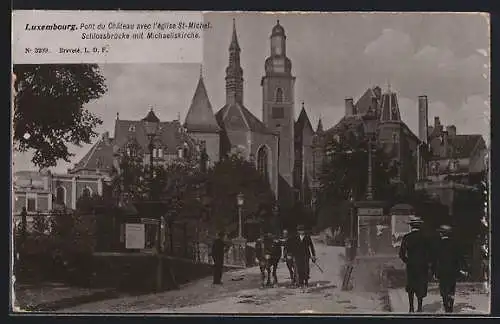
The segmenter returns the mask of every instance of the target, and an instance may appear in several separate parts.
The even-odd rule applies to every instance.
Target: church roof
[[[314,131],[312,125],[309,119],[306,111],[304,107],[304,104],[302,104],[302,108],[298,118],[296,122],[295,123],[295,132],[297,133],[301,132],[304,128],[308,127],[313,133]]]
[[[220,127],[218,125],[215,117],[212,108],[202,76],[201,74],[189,109],[185,120],[184,127],[191,132],[202,132],[215,133],[220,131]]]
[[[227,104],[219,110],[216,114],[216,118],[221,128],[238,129],[245,130],[249,130],[253,132],[265,134],[274,134],[276,133],[269,129],[266,125],[250,112],[247,108],[242,105],[238,103],[232,104]]]

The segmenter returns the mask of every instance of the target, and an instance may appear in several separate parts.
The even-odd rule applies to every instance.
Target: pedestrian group
[[[310,273],[310,261],[316,263],[316,255],[314,245],[309,234],[306,233],[304,226],[300,225],[297,228],[296,235],[291,236],[285,228],[283,231],[281,237],[277,237],[270,231],[261,234],[256,243],[255,250],[255,261],[259,266],[261,274],[261,281],[262,287],[272,287],[278,285],[277,269],[280,261],[284,262],[288,269],[292,286],[305,288],[309,285]],[[212,255],[214,262],[213,284],[222,284],[221,278],[222,274],[224,254],[227,252],[228,247],[224,242],[224,233],[219,233],[212,246]]]
[[[409,221],[410,228],[410,232],[404,236],[400,247],[399,256],[406,265],[406,290],[408,295],[409,305],[409,312],[415,312],[414,303],[415,296],[417,299],[417,312],[423,312],[423,300],[427,295],[428,281],[431,276],[436,277],[439,281],[439,288],[445,312],[449,313],[453,312],[454,300],[456,283],[460,274],[467,275],[465,271],[460,270],[464,268],[465,263],[459,252],[455,239],[452,238],[452,227],[449,225],[441,225],[439,229],[439,239],[436,245],[425,236],[421,230],[423,222],[420,218],[414,217]]]

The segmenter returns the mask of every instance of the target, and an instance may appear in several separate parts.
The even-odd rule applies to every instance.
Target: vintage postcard
[[[489,15],[480,13],[298,12],[62,11],[14,11],[12,13],[12,145],[11,312],[18,313],[76,314],[80,313],[217,314],[404,314],[486,315],[490,313],[490,221],[489,202],[490,172],[490,48]]]

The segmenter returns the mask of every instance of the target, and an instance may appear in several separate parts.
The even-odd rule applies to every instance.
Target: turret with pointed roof
[[[314,132],[312,125],[306,111],[304,106],[304,102],[302,102],[302,107],[298,118],[295,124],[295,134],[297,134],[301,132],[306,128],[310,129],[311,132]]]
[[[323,127],[322,119],[320,116],[318,123],[316,131],[317,134],[322,134],[324,130]]]
[[[217,123],[206,89],[201,71],[196,89],[184,123],[184,126],[188,132],[194,132],[217,133],[221,130]]]
[[[398,101],[396,93],[392,91],[389,84],[387,91],[382,95],[381,103],[380,122],[401,122],[401,118]]]

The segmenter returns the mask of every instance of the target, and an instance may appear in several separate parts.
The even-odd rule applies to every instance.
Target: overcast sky
[[[262,93],[260,81],[264,71],[264,62],[270,52],[269,35],[278,18],[285,29],[287,40],[287,56],[292,60],[292,73],[296,76],[295,95],[295,108],[297,116],[303,100],[314,128],[321,115],[325,129],[333,126],[344,114],[343,99],[350,96],[357,100],[369,86],[379,85],[385,90],[388,84],[398,93],[402,118],[417,134],[417,97],[424,94],[429,97],[429,123],[433,122],[435,116],[440,116],[443,124],[457,125],[457,133],[470,133],[481,134],[489,141],[489,29],[487,17],[477,14],[418,14],[364,13],[308,14],[207,13],[204,18],[214,26],[204,34],[204,52],[203,73],[207,90],[215,112],[225,104],[225,69],[228,63],[228,51],[232,30],[232,18],[236,18],[236,24],[241,53],[244,82],[244,105],[258,117],[262,118]],[[131,64],[125,65],[112,64],[101,66],[109,88],[108,93],[97,101],[88,104],[86,108],[98,115],[104,121],[98,132],[109,131],[112,135],[117,111],[122,119],[139,119],[144,117],[151,104],[161,120],[184,119],[197,83],[200,69],[200,64]],[[32,169],[29,153],[15,156],[15,170]],[[81,148],[71,147],[76,156],[71,163],[76,163],[89,149],[88,145]],[[64,172],[72,164],[60,163],[53,171]]]

